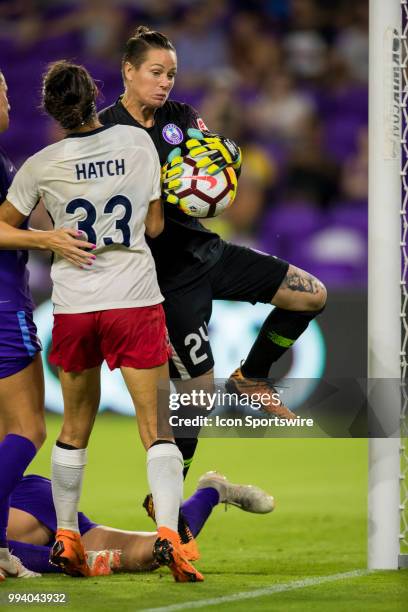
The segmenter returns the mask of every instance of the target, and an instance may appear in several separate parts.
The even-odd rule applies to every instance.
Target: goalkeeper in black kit
[[[188,154],[198,160],[198,165],[213,175],[230,165],[239,177],[241,162],[240,148],[228,139],[210,132],[196,110],[189,105],[168,99],[176,78],[177,66],[176,50],[170,40],[163,34],[141,26],[127,42],[122,63],[124,91],[115,104],[99,112],[101,123],[118,123],[142,128],[150,135],[157,149],[163,169],[163,199],[165,203],[165,229],[159,237],[149,242],[155,260],[160,288],[165,298],[164,307],[172,350],[170,376],[185,381],[183,389],[209,387],[212,381],[214,361],[208,335],[213,299],[269,303],[275,306],[265,321],[249,353],[241,365],[231,375],[226,384],[227,390],[239,394],[269,394],[271,400],[262,407],[267,413],[291,420],[295,415],[278,399],[269,374],[270,368],[293,344],[306,329],[310,321],[323,311],[326,301],[326,289],[318,279],[281,259],[223,241],[218,235],[205,228],[197,219],[187,215],[179,209],[176,193],[182,171],[182,156]],[[198,440],[175,438],[183,456],[186,475]]]

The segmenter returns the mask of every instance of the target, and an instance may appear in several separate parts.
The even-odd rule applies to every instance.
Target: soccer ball
[[[206,218],[218,216],[232,204],[236,196],[237,184],[237,180],[235,172],[230,166],[215,175],[208,174],[207,168],[197,168],[197,161],[187,155],[183,160],[183,173],[181,177],[181,185],[177,189],[173,191],[179,199],[179,208],[186,214],[193,217],[202,218]]]

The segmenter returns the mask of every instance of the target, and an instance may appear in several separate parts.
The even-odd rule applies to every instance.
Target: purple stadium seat
[[[368,204],[366,200],[365,202],[357,202],[353,204],[349,202],[339,203],[329,211],[329,218],[332,225],[358,229],[367,240],[368,230]]]
[[[358,116],[339,115],[326,120],[324,128],[324,148],[337,160],[341,162],[344,160],[356,151],[357,140],[359,129],[364,124]]]
[[[303,260],[297,264],[303,268],[323,282],[327,288],[331,289],[358,288],[364,288],[367,283],[367,271],[365,267],[355,268],[346,264],[338,263],[338,264],[322,262],[318,263],[314,261],[310,262]]]
[[[35,55],[40,58],[45,63],[61,59],[74,60],[78,59],[81,54],[83,47],[82,37],[80,33],[75,32],[58,37],[45,38],[35,46]]]
[[[368,122],[368,90],[366,86],[347,86],[349,87],[335,91],[322,92],[317,98],[319,105],[320,114],[324,120],[331,119],[337,117],[345,117],[354,118],[365,124]]]
[[[291,252],[292,244],[301,238],[310,235],[325,226],[325,218],[322,212],[312,204],[305,202],[289,202],[283,204],[267,213],[263,220],[260,232],[260,242],[266,251],[272,252],[268,245],[273,245],[277,254],[282,257],[287,257],[287,254]]]
[[[335,224],[327,225],[324,229],[323,229],[292,243],[292,248],[289,259],[294,264],[317,276],[330,287],[337,286],[365,286],[367,281],[367,232],[356,224]]]
[[[47,121],[37,111],[33,121],[27,126],[21,123],[15,123],[11,122],[10,128],[2,134],[1,145],[6,151],[15,164],[19,165],[22,161],[48,144],[47,137]],[[23,160],[21,157],[22,150],[24,154]]]
[[[14,46],[12,38],[0,38],[0,56],[1,66],[4,70],[5,66],[10,66],[10,69],[12,64],[16,59],[17,54]]]

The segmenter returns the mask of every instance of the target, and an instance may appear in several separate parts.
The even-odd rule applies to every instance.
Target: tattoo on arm
[[[306,292],[304,293],[317,294],[321,290],[322,284],[316,278],[311,275],[307,273],[303,274],[299,274],[298,272],[292,272],[287,274],[282,283],[280,288],[287,288],[293,291]]]

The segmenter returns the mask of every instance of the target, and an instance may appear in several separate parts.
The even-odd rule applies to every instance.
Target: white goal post
[[[407,449],[403,447],[406,440],[406,394],[405,390],[407,329],[406,321],[407,291],[407,251],[405,247],[407,228],[406,160],[405,152],[407,131],[401,127],[406,116],[405,103],[407,99],[406,56],[406,28],[407,0],[370,0],[369,47],[369,259],[368,302],[368,381],[379,381],[379,392],[375,395],[373,408],[378,421],[387,412],[387,421],[396,423],[396,431],[401,428],[400,437],[369,439],[368,514],[368,568],[373,569],[395,569],[408,566],[407,543],[408,534],[407,517]]]

